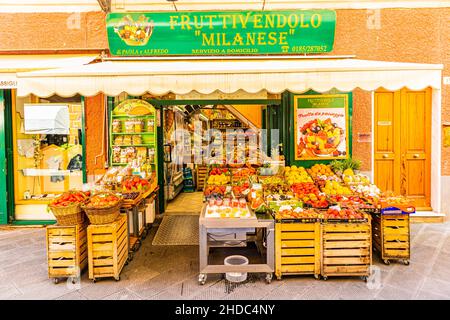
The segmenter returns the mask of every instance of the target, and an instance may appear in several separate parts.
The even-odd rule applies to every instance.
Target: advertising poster
[[[348,123],[348,96],[345,94],[336,94],[328,95],[298,95],[294,96],[295,157],[295,160],[314,160],[343,159],[348,158],[349,150]]]

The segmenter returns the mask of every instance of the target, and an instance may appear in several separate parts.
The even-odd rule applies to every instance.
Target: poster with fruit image
[[[348,96],[345,94],[335,94],[329,95],[325,94],[323,95],[298,95],[294,96],[294,100],[295,154],[295,160],[317,160],[340,159],[348,158],[349,143],[348,132]]]

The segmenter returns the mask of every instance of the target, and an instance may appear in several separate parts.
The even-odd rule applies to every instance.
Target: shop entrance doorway
[[[401,194],[415,201],[416,210],[432,210],[430,197],[431,189],[431,88],[419,91],[413,91],[405,88],[394,92],[382,90],[377,90],[374,95],[374,182],[384,191],[392,191],[396,194]]]
[[[188,180],[192,177],[194,184],[193,190],[202,192],[206,168],[209,163],[196,163],[192,152],[192,163],[176,164],[176,158],[182,155],[174,153],[173,130],[177,128],[192,130],[192,124],[189,120],[195,118],[201,120],[205,130],[223,125],[232,125],[233,121],[240,122],[243,129],[261,127],[264,107],[271,105],[281,106],[281,100],[277,99],[233,100],[157,100],[149,99],[148,102],[160,109],[160,126],[158,130],[158,163],[165,163],[158,167],[159,173],[159,188],[160,212],[164,212],[167,208],[169,201],[173,202],[186,186],[189,191],[190,181],[183,182],[184,178]],[[231,113],[233,119],[227,119],[213,118],[216,113],[222,116],[227,113]],[[185,194],[182,198],[183,207],[189,202],[189,198]],[[198,198],[198,194],[192,194],[193,203]],[[190,150],[194,151],[196,147],[192,143]],[[168,128],[169,124],[174,128]],[[194,170],[185,170],[190,168]]]

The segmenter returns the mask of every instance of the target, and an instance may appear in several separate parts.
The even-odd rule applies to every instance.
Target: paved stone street
[[[45,228],[0,228],[0,299],[184,299],[381,299],[450,299],[450,223],[444,224],[412,224],[412,252],[411,263],[408,267],[397,262],[387,266],[382,264],[375,253],[374,264],[379,269],[380,281],[369,282],[376,288],[368,288],[368,284],[358,278],[330,278],[326,281],[316,280],[311,276],[301,276],[285,277],[280,281],[274,280],[268,286],[259,275],[249,275],[249,281],[234,288],[228,287],[220,275],[210,276],[204,286],[198,285],[198,246],[152,246],[151,241],[155,233],[153,229],[134,258],[123,270],[120,281],[106,279],[92,283],[88,278],[87,271],[83,273],[81,283],[74,284],[64,281],[55,285],[47,276]]]

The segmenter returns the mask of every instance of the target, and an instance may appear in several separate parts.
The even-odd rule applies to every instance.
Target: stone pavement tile
[[[73,285],[69,285],[65,282],[54,284],[50,279],[47,279],[28,285],[21,286],[20,289],[23,295],[18,299],[36,300],[34,299],[44,300],[51,299],[55,299],[64,295],[72,292],[76,290],[76,289]]]
[[[444,242],[441,250],[444,252],[450,253],[450,232],[446,232],[448,233],[446,234]]]
[[[449,298],[445,296],[431,292],[426,291],[424,290],[420,290],[415,297],[415,299],[420,300],[448,300]]]
[[[283,276],[281,280],[277,280],[275,276],[273,279],[271,285],[275,285],[279,284],[280,286],[285,284],[290,287],[291,287],[295,290],[299,289],[300,288],[309,287],[313,285],[318,281],[320,281],[321,280],[316,280],[313,275],[307,275],[303,276],[297,275],[294,275],[290,276]]]
[[[67,294],[61,296],[55,299],[58,300],[87,300],[87,298],[78,291],[74,291]]]
[[[120,276],[120,281],[117,281],[113,278],[100,278],[94,283],[89,279],[88,281],[86,273],[82,278],[80,292],[89,299],[101,299],[112,294],[120,291],[131,285],[133,282],[132,280],[126,273],[122,272]]]
[[[191,299],[194,300],[223,300],[227,295],[226,291],[225,291],[224,287],[220,286],[208,286],[192,296]]]
[[[417,292],[424,280],[424,274],[413,271],[408,270],[396,269],[390,276],[387,281],[382,283],[385,285],[396,287],[404,289],[413,293]]]
[[[428,277],[435,279],[441,280],[445,280],[450,281],[450,270],[449,265],[444,263],[440,263],[438,259],[435,263],[428,274]]]
[[[414,292],[397,287],[389,285],[384,285],[382,288],[375,297],[375,298],[379,299],[380,298],[384,300],[409,300],[413,298],[414,296]]]
[[[270,291],[263,297],[263,301],[264,299],[273,300],[298,300],[301,295],[310,287],[308,286],[290,286],[288,281]]]
[[[424,291],[445,296],[448,299],[450,299],[450,282],[448,281],[444,281],[443,279],[439,280],[428,277],[424,281],[423,285],[420,290]]]
[[[418,236],[414,238],[413,244],[414,248],[417,245],[425,244],[427,246],[433,247],[437,247],[440,243],[445,234],[442,232],[431,230],[427,227],[427,229],[419,235]]]
[[[191,298],[188,296],[183,294],[182,286],[181,284],[177,284],[166,288],[160,292],[155,295],[149,297],[149,299],[154,300],[188,300]]]
[[[343,300],[372,300],[377,294],[380,290],[376,284],[372,287],[370,283],[360,282],[362,283],[349,283],[342,287],[337,291],[336,299]]]
[[[411,262],[410,265],[407,266],[401,265],[396,266],[398,270],[404,270],[413,271],[421,274],[425,276],[430,273],[432,268],[432,264],[430,263],[426,263],[420,262],[414,261],[416,262]],[[391,262],[391,266],[395,266],[392,264]]]
[[[338,295],[339,290],[345,286],[353,280],[341,277],[330,277],[327,281],[321,280],[322,281],[317,281],[311,286],[306,289],[304,293],[300,294],[298,298],[302,300],[329,300],[336,299]],[[363,281],[358,279],[357,281]]]
[[[269,290],[265,289],[264,288],[268,286],[267,284],[263,283],[262,284],[259,288],[251,287],[250,287],[243,285],[237,287],[231,292],[225,296],[224,300],[258,300],[262,299],[268,294]]]
[[[103,298],[103,300],[141,300],[141,297],[134,293],[126,289],[117,292]]]
[[[124,290],[124,285],[119,283],[123,280],[117,282],[113,279],[108,279],[100,279],[95,283],[82,283],[79,290],[81,294],[90,300],[97,300],[102,299],[108,296],[118,292]]]
[[[2,285],[0,285],[0,300],[3,300],[14,299],[21,296],[22,294],[16,287],[15,285],[10,283],[8,284],[2,282]]]
[[[450,268],[450,253],[442,251],[441,250],[437,256],[435,263],[436,264],[449,266]]]
[[[39,283],[44,280],[50,281],[48,278],[48,270],[41,267],[37,267],[34,269],[17,269],[21,272],[16,272],[18,271],[8,273],[8,277],[20,288],[23,286],[35,284],[35,283]]]
[[[426,246],[424,245],[419,245],[421,246],[416,246],[411,248],[411,257],[410,259],[411,263],[419,262],[422,263],[425,261],[430,262],[433,258],[436,251],[435,247]]]
[[[141,282],[136,286],[133,285],[126,287],[131,290],[143,298],[146,299],[150,298],[163,291],[167,288],[176,284],[182,281],[180,278],[180,274],[176,272],[168,271],[160,274],[148,280]]]

